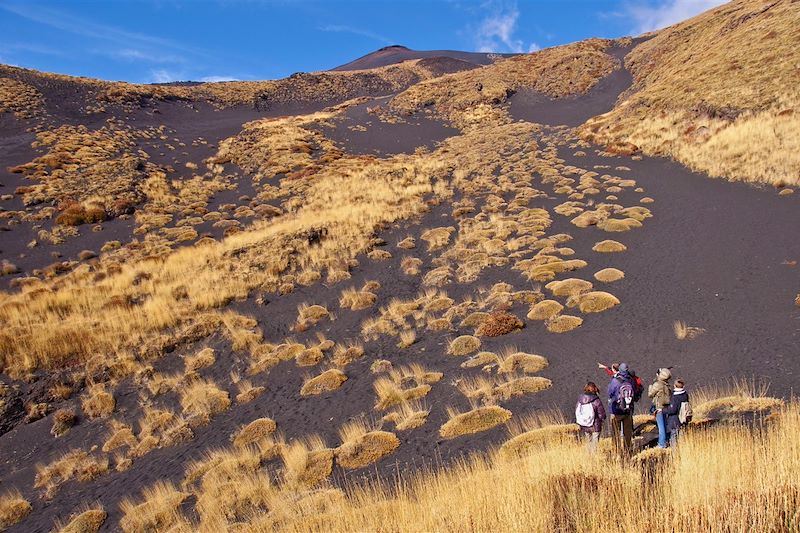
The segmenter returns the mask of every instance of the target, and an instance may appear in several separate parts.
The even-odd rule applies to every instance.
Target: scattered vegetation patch
[[[530,311],[527,315],[527,318],[533,320],[547,320],[552,318],[559,314],[565,307],[559,302],[555,300],[542,300],[531,307]]]
[[[231,403],[229,395],[226,391],[219,389],[213,381],[201,379],[188,384],[180,392],[180,403],[183,410],[192,425],[202,425],[207,423],[215,416],[225,411],[230,407]]]
[[[509,420],[512,414],[511,411],[498,406],[483,406],[464,413],[458,413],[448,408],[449,420],[442,425],[439,431],[441,437],[447,439],[455,438],[463,435],[472,434],[488,430]]]
[[[101,385],[93,385],[88,391],[81,401],[82,410],[87,417],[92,418],[104,418],[110,415],[114,410],[116,402],[112,394],[106,390],[105,386]]]
[[[249,423],[232,436],[232,441],[235,446],[240,447],[244,447],[255,444],[260,441],[269,437],[277,428],[275,421],[269,418],[259,418]]]
[[[525,323],[514,315],[506,311],[494,311],[487,316],[481,323],[476,330],[475,334],[479,336],[494,337],[504,335],[523,328]]]
[[[58,530],[58,533],[96,533],[104,523],[107,517],[107,513],[101,508],[92,508],[79,513],[66,524]]]
[[[352,469],[362,468],[393,452],[401,443],[394,433],[383,431],[368,431],[361,421],[354,421],[343,426],[339,432],[342,443],[335,451],[336,463],[345,468]]]
[[[107,458],[95,457],[82,450],[72,450],[54,461],[46,465],[37,465],[34,488],[44,489],[45,498],[52,498],[63,484],[71,480],[88,481],[93,480],[108,471],[109,463]]]
[[[32,510],[32,506],[27,500],[23,498],[20,492],[16,490],[6,490],[0,497],[0,530],[4,530],[9,527],[22,521]]]
[[[539,372],[548,366],[548,361],[544,356],[517,351],[512,348],[505,353],[500,353],[499,360],[498,372],[503,373],[511,373],[517,371],[521,371],[527,374],[534,374]]]
[[[626,246],[623,244],[613,240],[605,240],[597,243],[593,246],[592,250],[596,252],[605,253],[623,252],[623,251],[627,250]]]
[[[677,339],[682,340],[692,340],[705,332],[705,329],[694,326],[689,326],[685,321],[680,320],[673,322],[673,331]]]
[[[605,268],[595,273],[594,276],[595,279],[603,283],[611,283],[619,280],[624,278],[625,276],[623,271],[618,269],[609,267],[610,268]]]
[[[582,318],[570,315],[559,315],[550,319],[545,322],[547,330],[554,333],[564,333],[575,329],[580,326],[583,322]]]
[[[145,531],[160,531],[170,527],[176,527],[182,524],[188,526],[180,513],[180,506],[189,494],[178,491],[171,483],[160,481],[154,485],[143,490],[142,495],[142,501],[138,503],[130,499],[123,500],[120,504],[120,508],[123,514],[119,525],[125,533],[137,533]]]
[[[455,356],[464,356],[475,351],[480,348],[481,342],[479,338],[471,335],[462,335],[452,340],[448,345],[447,354]]]
[[[320,374],[305,381],[300,392],[302,396],[306,396],[317,395],[338,389],[348,378],[341,370],[335,369],[329,369]]]
[[[620,303],[619,299],[609,293],[601,291],[593,291],[576,296],[577,305],[581,312],[586,313],[594,313],[601,312],[613,308]]]

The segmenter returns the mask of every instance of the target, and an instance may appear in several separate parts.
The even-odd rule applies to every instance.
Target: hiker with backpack
[[[599,389],[596,384],[592,382],[588,382],[584,389],[583,393],[579,398],[576,407],[575,415],[577,424],[579,425],[581,434],[586,438],[589,451],[593,453],[596,451],[603,425],[606,418],[606,412],[602,402],[599,397]]]
[[[666,415],[663,410],[671,404],[672,398],[669,382],[672,376],[669,368],[659,368],[656,374],[656,378],[652,384],[648,387],[648,395],[653,403],[652,411],[655,415],[656,422],[658,429],[658,448],[667,448],[667,436],[668,432],[666,422]]]
[[[675,382],[670,404],[662,410],[666,418],[666,430],[669,435],[670,446],[674,447],[677,443],[679,434],[692,419],[692,410],[688,394],[685,388],[684,380],[678,378]]]
[[[626,363],[620,363],[618,370],[614,375],[610,382],[607,390],[611,416],[612,439],[615,449],[629,455],[632,450],[633,422],[633,414],[635,407],[635,403],[641,395],[641,390],[636,384],[636,379],[630,371]],[[620,433],[624,442],[620,443]]]

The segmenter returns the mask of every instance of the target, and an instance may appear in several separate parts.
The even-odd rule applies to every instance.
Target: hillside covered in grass
[[[367,69],[295,74],[285,80],[136,86],[0,66],[0,504],[0,531],[78,531],[609,530],[633,531],[645,521],[659,531],[782,531],[797,528],[798,407],[792,399],[800,333],[800,240],[788,229],[800,226],[791,130],[795,125],[791,39],[797,4],[734,2],[655,34],[615,40],[593,39],[513,57],[484,57],[467,68],[435,55]],[[687,380],[696,418],[679,451],[660,454],[650,449],[655,425],[643,401],[636,416],[636,456],[622,466],[605,438],[596,457],[587,456],[568,417],[586,380],[606,384],[596,362],[628,361],[646,381],[663,365]],[[748,124],[767,134],[768,151],[752,140]],[[707,178],[779,184],[778,190]]]

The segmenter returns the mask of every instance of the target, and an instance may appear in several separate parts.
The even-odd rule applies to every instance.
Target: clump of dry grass
[[[75,516],[65,525],[58,528],[58,533],[96,533],[106,520],[107,514],[102,507],[95,507],[83,511]]]
[[[237,383],[238,395],[237,393],[236,399],[237,403],[247,403],[254,400],[264,392],[266,388],[262,386],[255,386],[250,380],[244,380]]]
[[[539,372],[548,366],[548,360],[542,356],[518,351],[512,347],[502,351],[499,355],[499,363],[498,372],[503,373],[511,373],[519,370],[527,374],[533,374]]]
[[[85,415],[90,418],[103,418],[109,416],[114,410],[116,402],[112,394],[106,390],[105,385],[93,385],[87,392],[81,400],[81,406]]]
[[[460,365],[463,368],[472,368],[480,366],[493,365],[497,364],[499,359],[497,355],[493,352],[485,351],[481,351],[469,358]]]
[[[593,246],[592,250],[596,252],[607,253],[622,252],[627,249],[625,245],[617,241],[611,240],[605,240],[597,243]]]
[[[602,312],[612,308],[620,304],[620,300],[610,293],[602,291],[593,291],[570,297],[567,305],[573,307],[577,305],[581,312],[586,313],[593,313]]]
[[[452,340],[448,345],[447,354],[455,356],[465,356],[475,351],[480,348],[481,342],[479,338],[471,335],[462,335]]]
[[[251,422],[232,435],[232,441],[235,446],[240,447],[244,447],[252,445],[261,440],[268,438],[277,428],[275,421],[269,418],[259,418]]]
[[[702,423],[711,415],[721,416],[734,415],[745,413],[756,413],[774,410],[779,408],[784,404],[781,400],[768,396],[769,385],[764,381],[758,382],[754,380],[738,380],[719,385],[713,385],[698,389],[692,393],[693,423]]]
[[[416,275],[420,273],[420,268],[422,264],[422,260],[418,258],[410,257],[406,256],[401,261],[401,268],[406,275]]]
[[[77,416],[73,408],[63,408],[56,411],[53,415],[53,425],[51,429],[51,434],[56,437],[61,436],[68,432],[71,427],[74,426],[77,420]]]
[[[81,450],[72,450],[47,465],[37,465],[34,487],[44,489],[45,498],[52,498],[63,484],[73,479],[81,481],[90,481],[107,472],[109,464],[108,459],[92,456]]]
[[[352,287],[343,291],[338,302],[342,308],[347,308],[354,311],[369,308],[377,301],[377,295],[365,289],[358,290]]]
[[[439,433],[442,438],[450,439],[469,434],[485,431],[505,422],[511,418],[511,411],[498,406],[483,406],[464,413],[459,413],[451,409],[448,409],[449,420],[441,426]]]
[[[120,508],[123,514],[119,524],[123,531],[130,533],[146,531],[160,531],[169,527],[189,526],[179,512],[181,504],[190,495],[179,491],[170,483],[162,481],[142,490],[142,501],[138,503],[134,500],[124,499],[120,504]]]
[[[209,347],[202,349],[194,355],[185,357],[184,362],[187,371],[194,371],[211,366],[215,363],[216,359],[214,349]]]
[[[289,486],[303,488],[313,487],[328,477],[332,473],[334,450],[328,448],[319,436],[314,435],[300,440],[294,441],[281,449],[281,454],[284,464],[284,479]]]
[[[397,431],[405,431],[419,427],[425,423],[430,412],[429,408],[419,401],[415,400],[401,402],[395,409],[383,417],[383,421],[393,422]]]
[[[442,248],[448,245],[452,234],[455,230],[455,228],[451,226],[449,227],[441,227],[429,229],[422,233],[420,238],[428,243],[428,251],[431,252]]]
[[[378,398],[376,403],[375,408],[381,410],[405,402],[418,399],[426,396],[431,389],[431,385],[427,383],[421,383],[418,381],[408,385],[404,383],[403,374],[391,369],[388,377],[380,377],[374,382],[373,387]],[[441,374],[437,377],[441,378]]]
[[[548,320],[558,315],[565,307],[559,302],[555,300],[543,300],[533,305],[527,315],[527,318],[533,320]]]
[[[611,283],[619,280],[624,278],[625,276],[623,271],[615,268],[604,268],[594,274],[594,278],[598,281],[605,283]]]
[[[337,344],[332,357],[332,362],[337,366],[343,368],[364,355],[364,347],[362,343],[355,341],[351,341],[344,344]]]
[[[680,320],[673,322],[673,331],[677,339],[682,340],[692,340],[705,332],[705,329],[699,327],[689,326],[685,321]]]
[[[6,490],[0,497],[0,530],[4,530],[9,527],[20,522],[31,512],[32,508],[31,504],[23,497],[19,491],[15,490]]]
[[[210,419],[226,410],[230,407],[231,403],[228,393],[226,391],[219,389],[213,381],[199,379],[186,385],[180,392],[180,403],[184,413],[186,414],[191,425],[203,425],[208,423]]]
[[[318,395],[326,392],[330,392],[339,388],[348,378],[341,370],[335,369],[328,369],[322,373],[306,380],[303,385],[300,392],[302,396]]]
[[[571,296],[590,291],[593,286],[591,282],[577,278],[569,278],[564,280],[551,282],[547,284],[546,288],[550,289],[555,296]]]
[[[348,423],[340,428],[339,433],[342,443],[335,451],[336,463],[345,468],[352,469],[362,468],[393,452],[400,444],[399,439],[392,433],[384,431],[370,430],[362,420],[356,420]]]
[[[582,318],[570,315],[559,315],[549,319],[545,323],[548,331],[555,333],[564,333],[575,329],[580,326],[583,322]]]
[[[494,311],[488,315],[478,327],[474,333],[478,336],[494,337],[504,335],[523,328],[525,323],[514,315],[506,311]]]

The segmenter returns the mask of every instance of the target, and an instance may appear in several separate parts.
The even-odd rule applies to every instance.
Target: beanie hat
[[[671,373],[669,369],[667,368],[660,368],[657,373],[657,378],[664,381],[671,379]]]
[[[623,363],[625,362],[619,364],[619,371],[622,372],[626,372],[628,371],[628,367],[627,363]]]

